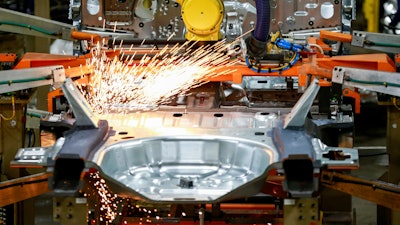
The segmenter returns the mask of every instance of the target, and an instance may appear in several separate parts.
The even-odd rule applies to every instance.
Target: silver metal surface
[[[56,143],[52,146],[46,147],[40,147],[22,148],[18,149],[17,153],[14,158],[10,163],[13,167],[45,167],[50,166],[49,163],[54,160],[64,143],[65,139],[62,137],[57,139]]]
[[[171,112],[158,110],[151,112],[134,113],[125,115],[119,114],[107,115],[108,121],[115,131],[116,135],[110,137],[89,161],[103,173],[110,181],[118,184],[117,192],[130,193],[134,196],[140,196],[150,201],[160,201],[167,202],[174,201],[205,202],[216,201],[226,198],[238,198],[257,194],[265,181],[267,170],[273,163],[279,161],[279,154],[273,142],[273,138],[270,134],[273,128],[278,125],[280,118],[275,112],[232,112],[228,111],[212,112]]]
[[[13,161],[10,163],[15,167],[19,166],[17,165],[21,165],[28,166],[26,165],[37,166],[47,166],[48,158],[48,157],[52,152],[52,147],[32,147],[30,148],[20,148],[15,156]]]
[[[354,0],[342,0],[342,18],[343,30],[346,31],[350,31],[352,21],[356,19],[357,12],[356,7],[357,9],[356,2],[358,1]]]
[[[258,193],[261,187],[257,187],[255,180],[259,180],[263,183],[267,174],[267,168],[275,161],[278,154],[274,148],[267,145],[240,138],[232,138],[220,136],[203,135],[199,136],[184,136],[175,135],[164,137],[157,137],[125,141],[105,147],[96,154],[94,160],[99,166],[103,174],[122,184],[133,193],[137,193],[150,201],[159,201],[163,202],[182,201],[204,202],[215,201],[229,194],[231,198],[251,196]],[[241,191],[236,190],[241,187]]]
[[[353,46],[360,47],[364,47],[365,37],[366,39],[366,33],[364,32],[353,31],[353,34],[351,43]]]
[[[172,108],[161,107],[154,111],[123,113],[109,113],[105,115],[94,115],[87,103],[70,79],[67,79],[63,87],[64,93],[72,107],[76,118],[75,128],[63,139],[59,139],[53,148],[36,150],[30,149],[21,149],[15,160],[15,166],[30,165],[43,165],[46,157],[49,167],[54,166],[54,175],[52,182],[55,193],[72,194],[79,185],[80,170],[65,171],[70,165],[66,162],[77,163],[85,163],[81,167],[98,169],[114,194],[155,202],[189,202],[193,203],[206,202],[219,202],[225,200],[250,197],[260,192],[270,169],[280,169],[280,162],[295,155],[300,155],[328,165],[332,162],[315,156],[324,156],[325,147],[316,148],[312,145],[310,136],[300,129],[282,128],[287,116],[277,109],[267,109],[263,110],[234,108],[214,109],[207,111],[199,111],[176,107]],[[307,113],[318,89],[317,81],[314,80],[304,95],[305,99],[299,101],[299,108],[291,112],[296,125],[304,124],[305,116],[301,113]],[[354,161],[343,161],[341,165],[354,165]],[[106,122],[107,124],[97,126],[97,122]],[[342,150],[335,147],[335,151]]]
[[[360,47],[367,49],[370,49],[382,52],[395,53],[400,53],[400,49],[396,47],[390,46],[391,43],[396,44],[400,42],[400,37],[397,35],[393,34],[377,33],[362,31],[353,31],[352,36],[352,40],[351,44],[355,46]],[[387,46],[383,46],[380,44],[387,44]],[[379,44],[372,44],[374,43],[381,43]],[[370,44],[367,43],[372,43]]]
[[[24,69],[6,70],[0,72],[0,83],[7,83],[5,84],[0,84],[0,93],[5,93],[10,92],[42,86],[49,85],[54,85],[57,87],[59,87],[65,79],[65,72],[64,67],[60,66],[47,66],[45,67],[41,67]]]
[[[342,67],[335,67],[332,71],[332,78],[331,78],[333,83],[343,84],[344,80],[344,71]]]
[[[322,27],[327,28],[341,26],[341,12],[342,8],[341,1],[327,0],[306,1],[288,0],[283,1],[273,0],[270,1],[271,7],[271,26],[273,30],[280,30],[284,33],[287,33],[291,31],[308,30]]]
[[[400,78],[398,73],[392,72],[387,72],[371,70],[360,69],[345,67],[335,67],[333,71],[332,80],[333,82],[342,84],[346,86],[355,87],[362,89],[368,90],[395,96],[400,96],[400,92],[399,88],[400,84]]]
[[[246,76],[242,78],[243,82],[242,83],[245,89],[285,89],[287,88],[286,79],[285,77],[272,77],[264,76],[266,77],[254,76]],[[297,76],[295,79],[297,80]]]
[[[319,90],[318,80],[314,79],[301,97],[292,109],[285,119],[284,128],[293,127],[300,127],[304,125],[306,117],[309,112],[312,105]]]
[[[98,119],[94,113],[93,112],[90,106],[83,95],[80,92],[70,78],[66,78],[64,85],[62,87],[63,92],[73,110],[75,117],[75,125],[78,126],[88,126],[92,127],[97,128],[98,124]]]
[[[9,32],[48,38],[57,39],[72,40],[70,35],[71,31],[77,29],[72,25],[63,23],[40,17],[18,12],[11,10],[0,8],[0,30]],[[39,29],[32,29],[37,28]]]
[[[351,166],[358,167],[359,165],[358,149],[348,148],[346,148],[330,147],[322,143],[321,140],[314,138],[313,140],[312,138],[312,143],[315,153],[315,160],[319,160],[323,166],[327,165],[332,166],[340,166],[347,167]],[[331,159],[326,156],[331,152],[335,152],[339,153],[342,157],[341,159]]]

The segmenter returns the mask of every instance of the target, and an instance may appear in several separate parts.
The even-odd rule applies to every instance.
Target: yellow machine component
[[[222,34],[220,31],[220,26],[223,20],[224,14],[224,6],[222,0],[176,0],[181,6],[181,14],[187,30],[185,37],[187,40],[202,41],[216,41],[222,39]]]
[[[363,7],[363,12],[365,17],[367,21],[367,31],[370,32],[378,32],[379,30],[379,25],[380,11],[379,13],[380,6],[380,2],[375,0],[364,0]]]

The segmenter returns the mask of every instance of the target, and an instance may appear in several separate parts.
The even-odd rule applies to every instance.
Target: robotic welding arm
[[[177,1],[181,6],[181,14],[187,30],[185,38],[190,41],[217,41],[222,39],[222,34],[220,28],[222,22],[225,14],[224,8],[224,4],[222,0],[179,0]]]

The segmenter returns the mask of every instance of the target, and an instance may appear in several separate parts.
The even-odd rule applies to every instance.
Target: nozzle
[[[247,55],[249,55],[251,57],[256,59],[261,58],[266,55],[267,51],[267,42],[257,40],[254,36],[255,35],[252,35],[245,40],[245,41],[247,48]]]

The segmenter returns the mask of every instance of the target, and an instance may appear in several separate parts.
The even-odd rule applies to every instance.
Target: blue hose
[[[256,24],[256,26],[253,32],[254,38],[258,40],[263,42],[267,41],[270,27],[269,28],[270,22],[270,5],[269,0],[255,0],[257,17]]]
[[[279,38],[278,37],[275,41],[275,45],[282,49],[283,49],[289,50],[297,52],[304,50],[306,48],[303,46],[298,44],[294,44],[287,41],[283,39]]]

